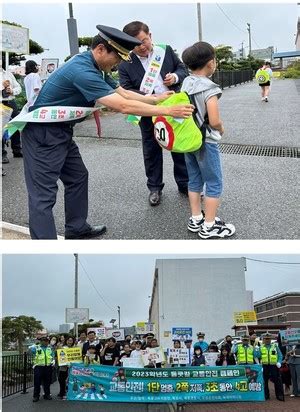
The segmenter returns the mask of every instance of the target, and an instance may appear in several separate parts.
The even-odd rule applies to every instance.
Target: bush
[[[282,72],[282,77],[285,78],[290,78],[295,79],[300,78],[300,61],[296,61],[289,66],[288,67],[286,71]]]

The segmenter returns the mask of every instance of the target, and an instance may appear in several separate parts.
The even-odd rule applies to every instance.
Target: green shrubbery
[[[285,70],[287,71],[282,72],[282,77],[285,78],[290,78],[295,79],[300,78],[300,61],[297,61],[293,63]]]

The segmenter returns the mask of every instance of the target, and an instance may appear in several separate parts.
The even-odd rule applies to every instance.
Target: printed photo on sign
[[[40,71],[41,80],[45,81],[46,80],[48,79],[53,72],[57,69],[59,64],[59,59],[57,58],[53,58],[55,59],[42,59]]]

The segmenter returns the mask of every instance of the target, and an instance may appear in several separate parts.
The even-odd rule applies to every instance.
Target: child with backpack
[[[189,220],[187,229],[193,232],[198,232],[199,237],[203,239],[215,239],[231,237],[235,233],[235,229],[234,225],[223,222],[216,215],[222,193],[223,183],[219,148],[218,143],[224,132],[224,127],[219,115],[218,100],[221,96],[222,92],[218,86],[209,79],[216,69],[215,50],[211,45],[205,42],[197,42],[192,46],[187,48],[182,55],[182,59],[191,72],[190,76],[185,78],[181,90],[186,92],[192,97],[192,101],[197,110],[196,116],[198,121],[199,127],[203,128],[203,124],[207,123],[205,141],[200,149],[193,152],[185,153],[186,164],[189,177],[189,181],[188,185],[190,206],[192,215]],[[204,189],[205,194],[204,201],[204,213],[201,206],[202,202],[201,195]]]
[[[270,89],[272,75],[273,75],[270,62],[265,62],[265,63],[256,73],[256,78],[260,87],[261,87],[261,96],[262,96],[261,100],[265,102],[268,102]]]

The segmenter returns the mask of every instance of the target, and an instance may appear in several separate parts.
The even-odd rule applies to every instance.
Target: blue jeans
[[[218,144],[210,143],[205,143],[204,149],[189,153],[185,153],[185,159],[189,178],[188,187],[189,191],[199,193],[203,192],[204,185],[205,183],[205,194],[207,197],[218,198],[221,196],[223,188],[223,181],[219,147]]]

